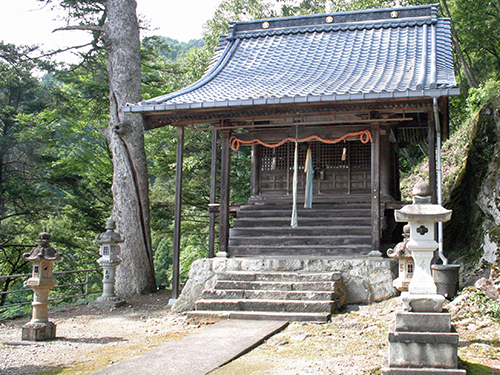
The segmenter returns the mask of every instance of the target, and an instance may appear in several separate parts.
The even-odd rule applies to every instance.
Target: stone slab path
[[[286,327],[288,323],[281,321],[238,320],[228,319],[219,322],[178,340],[169,343],[163,346],[99,371],[94,375],[127,375],[140,373],[142,375],[203,375],[231,361],[259,345],[265,340]]]

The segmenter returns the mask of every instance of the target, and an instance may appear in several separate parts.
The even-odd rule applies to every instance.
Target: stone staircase
[[[340,272],[265,272],[232,271],[217,274],[217,281],[212,289],[204,290],[200,299],[196,302],[194,311],[188,313],[189,317],[199,319],[210,318],[257,319],[298,321],[315,321],[324,322],[328,321],[332,313],[342,307],[345,303],[345,289]]]
[[[229,253],[231,257],[280,256],[358,256],[367,255],[371,249],[371,205],[366,203],[331,204],[325,203],[314,204],[312,209],[305,209],[301,206],[298,210],[298,227],[294,228],[290,226],[292,208],[290,204],[268,204],[243,205],[238,213],[238,217],[233,222],[233,227],[230,231],[229,244]]]

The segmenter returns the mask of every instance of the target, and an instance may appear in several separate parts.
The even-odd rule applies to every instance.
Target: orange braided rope
[[[275,148],[280,146],[289,141],[292,142],[306,142],[310,141],[315,140],[328,144],[334,144],[342,141],[350,137],[354,137],[359,136],[362,143],[367,143],[373,141],[371,133],[369,130],[363,130],[363,131],[352,133],[348,133],[339,138],[334,140],[330,140],[324,139],[316,135],[311,136],[304,138],[294,138],[288,137],[277,143],[273,144],[266,143],[258,139],[254,139],[250,141],[245,141],[241,140],[235,136],[231,137],[230,142],[231,149],[237,152],[241,145],[253,144],[257,144],[257,143],[269,148]]]

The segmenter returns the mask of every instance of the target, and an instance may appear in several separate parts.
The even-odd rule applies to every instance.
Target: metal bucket
[[[442,295],[448,299],[452,299],[456,295],[459,288],[459,273],[460,265],[456,264],[444,265],[438,265],[436,264],[431,266],[434,280],[437,288],[437,293]]]

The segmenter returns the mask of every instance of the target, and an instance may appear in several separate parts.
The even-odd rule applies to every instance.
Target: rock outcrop
[[[451,260],[462,265],[461,274],[461,286],[472,285],[481,278],[490,278],[492,268],[497,267],[500,257],[500,127],[499,97],[485,104],[474,119],[470,129],[470,140],[467,146],[467,158],[445,203],[446,207],[453,210],[453,220],[445,226],[445,253]]]

